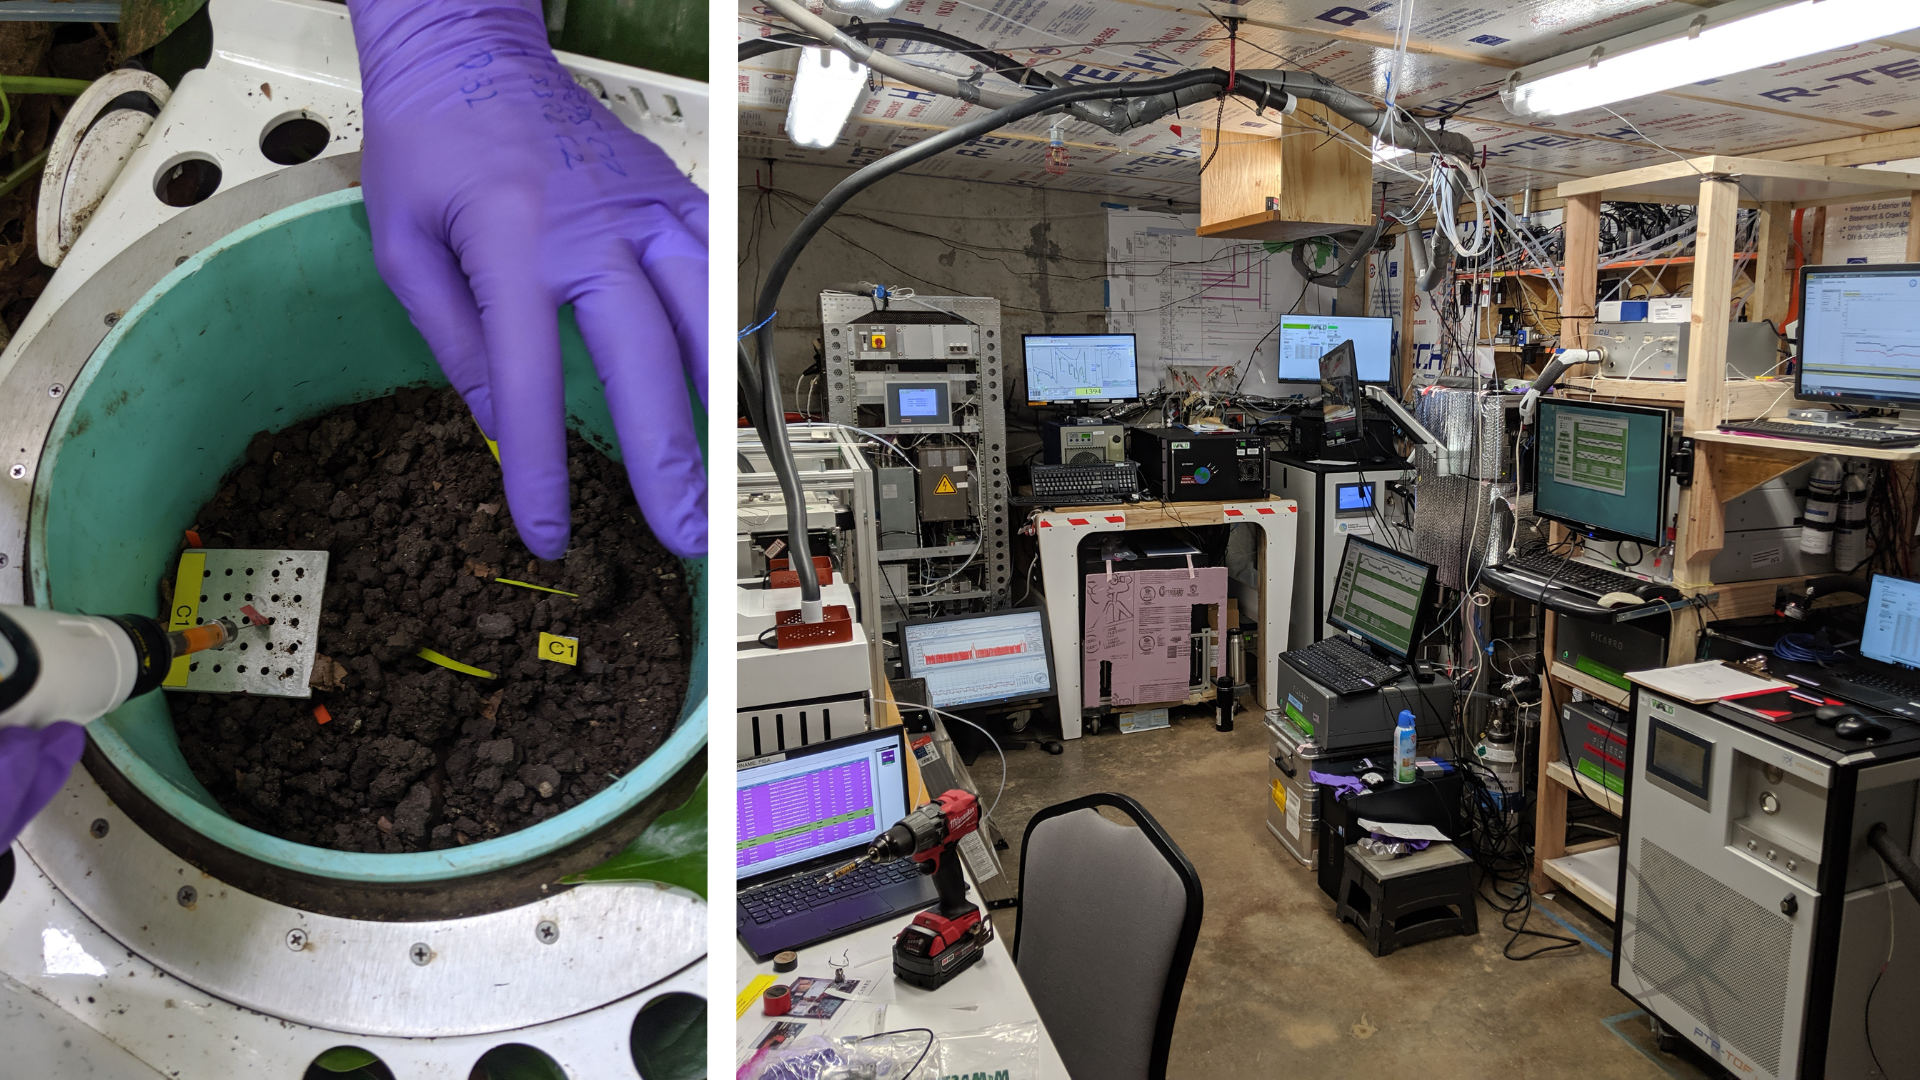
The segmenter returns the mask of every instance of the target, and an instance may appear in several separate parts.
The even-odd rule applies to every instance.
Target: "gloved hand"
[[[0,849],[10,844],[31,818],[52,799],[64,784],[71,770],[82,754],[86,743],[85,728],[61,721],[42,728],[0,726]]]
[[[570,302],[606,393],[632,488],[650,527],[668,549],[685,557],[706,553],[706,486],[685,383],[690,378],[703,404],[707,397],[707,199],[659,149],[624,126],[557,63],[549,47],[538,0],[349,0],[364,89],[364,190],[377,266],[488,436],[498,441],[508,504],[523,541],[541,558],[558,558],[567,548],[570,521],[557,308]]]

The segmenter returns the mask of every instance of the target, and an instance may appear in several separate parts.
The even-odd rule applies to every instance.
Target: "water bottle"
[[[1409,710],[1401,710],[1398,715],[1398,724],[1395,731],[1396,782],[1402,784],[1411,784],[1417,779],[1415,715]]]
[[[1836,520],[1836,503],[1841,492],[1844,476],[1842,464],[1837,457],[1824,456],[1816,459],[1808,478],[1808,491],[1803,512],[1803,527],[1800,540],[1801,551],[1810,554],[1828,554],[1832,551],[1833,532]]]
[[[1855,471],[1848,474],[1843,484],[1833,544],[1835,572],[1848,573],[1860,567],[1867,559],[1867,538],[1869,481],[1866,473]]]

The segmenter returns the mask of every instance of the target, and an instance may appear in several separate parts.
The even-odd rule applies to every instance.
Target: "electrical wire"
[[[1007,762],[1004,752],[996,738],[986,728],[967,718],[930,705],[911,703],[896,703],[899,709],[919,709],[961,722],[981,732],[994,747],[1001,760],[1001,774],[1000,787],[992,804],[982,815],[982,825],[991,820],[1003,793],[1007,782]]]

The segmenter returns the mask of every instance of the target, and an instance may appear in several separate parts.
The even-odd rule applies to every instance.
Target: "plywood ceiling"
[[[1494,92],[1511,69],[1715,5],[1687,0],[1381,0],[1336,4],[1323,0],[1252,0],[1236,49],[1240,68],[1285,67],[1313,71],[1351,90],[1379,97],[1387,92],[1399,20],[1410,10],[1409,50],[1399,79],[1401,104],[1457,112],[1448,127],[1467,133],[1482,150],[1495,194],[1548,189],[1567,179],[1602,174],[1684,153],[1748,154],[1920,125],[1920,31],[1614,104],[1603,109],[1531,124],[1506,113]],[[1127,0],[905,0],[893,17],[948,31],[1078,83],[1143,79],[1230,62],[1226,30],[1201,7]],[[1050,120],[1036,117],[931,160],[912,171],[926,175],[1107,194],[1137,204],[1198,202],[1202,128],[1217,122],[1211,103],[1115,137],[1087,123],[1067,122],[1061,132],[1071,159],[1065,175],[1050,175],[1044,165]],[[787,50],[746,61],[738,73],[741,156],[854,168],[976,113],[962,102],[891,81],[879,82],[858,105],[834,149],[798,150],[784,138],[784,115],[798,52]],[[884,51],[964,78],[973,63],[923,44],[890,41]],[[1217,121],[1231,131],[1279,134],[1279,123],[1235,101]],[[748,1],[739,8],[742,41],[786,28],[768,9]],[[1393,184],[1398,174],[1376,166],[1375,181]]]

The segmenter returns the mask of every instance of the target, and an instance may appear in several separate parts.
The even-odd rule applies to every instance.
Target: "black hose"
[[[1062,80],[978,44],[934,28],[902,23],[857,23],[841,29],[848,36],[866,43],[875,40],[896,39],[930,44],[953,51],[1022,86],[1045,89],[1066,85]],[[739,48],[739,61],[789,48],[808,47],[827,47],[826,43],[798,33],[781,33],[742,42]]]
[[[1865,837],[1867,842],[1881,857],[1897,877],[1905,884],[1910,896],[1920,904],[1920,867],[1894,840],[1886,824],[1882,822],[1874,824]]]

